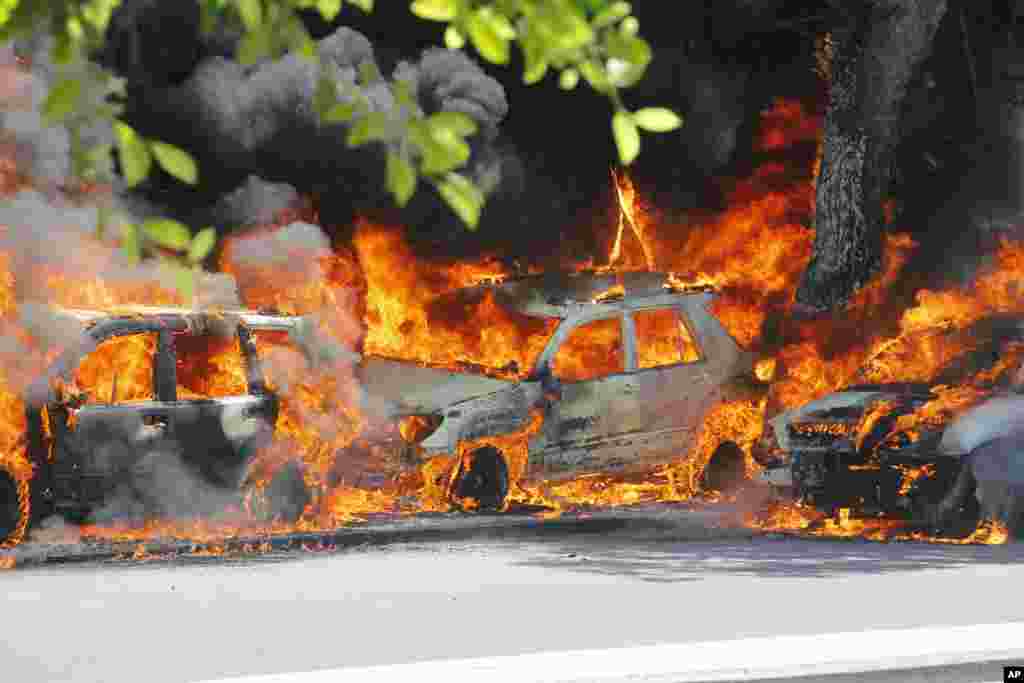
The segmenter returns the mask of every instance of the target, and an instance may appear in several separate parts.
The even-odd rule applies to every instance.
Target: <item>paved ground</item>
[[[143,563],[93,561],[69,566],[44,565],[0,573],[0,655],[7,681],[186,681],[342,667],[363,667],[433,660],[867,630],[1002,623],[1023,620],[1018,590],[1024,579],[1024,545],[968,547],[751,537],[745,532],[711,529],[708,515],[677,511],[670,515],[573,521],[539,526],[507,520],[492,522],[489,530],[436,533],[419,543],[408,530],[388,544],[360,543],[332,553],[276,552],[255,558],[183,558]]]

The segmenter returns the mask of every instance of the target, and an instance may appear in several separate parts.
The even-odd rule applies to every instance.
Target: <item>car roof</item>
[[[104,321],[121,319],[171,317],[187,320],[237,318],[251,327],[288,329],[295,325],[301,318],[297,316],[281,314],[276,312],[253,311],[245,309],[212,308],[208,309],[197,309],[185,307],[141,305],[135,304],[113,306],[103,309],[88,309],[54,306],[49,307],[56,314],[73,318],[86,326],[91,326]]]
[[[705,298],[714,290],[708,285],[687,283],[672,273],[643,271],[584,271],[580,272],[554,272],[509,279],[485,285],[494,288],[502,304],[526,314],[562,318],[584,315],[604,309],[617,310],[639,306],[651,301],[690,296],[701,296]]]

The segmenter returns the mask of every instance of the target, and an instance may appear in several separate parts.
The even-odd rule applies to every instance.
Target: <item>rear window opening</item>
[[[700,360],[698,348],[685,322],[676,308],[635,311],[632,315],[634,322],[636,338],[636,355],[637,369],[641,370],[685,363],[690,363]]]

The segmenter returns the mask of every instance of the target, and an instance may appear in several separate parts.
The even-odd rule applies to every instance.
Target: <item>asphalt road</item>
[[[615,525],[590,522],[508,533],[497,530],[469,537],[354,547],[326,553],[276,552],[257,557],[199,558],[29,567],[0,573],[0,660],[5,681],[179,682],[346,667],[366,667],[440,660],[888,629],[1023,622],[1024,545],[974,547],[766,538],[728,530],[708,531],[708,517],[680,511],[671,523]],[[978,678],[978,669],[959,669],[959,678],[920,678],[915,680],[1000,681],[1002,670],[992,663],[993,674]]]

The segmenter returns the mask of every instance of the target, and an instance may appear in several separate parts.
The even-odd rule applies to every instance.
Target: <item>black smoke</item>
[[[146,199],[195,224],[210,220],[226,230],[252,221],[237,201],[225,224],[222,199],[248,181],[284,184],[314,199],[322,222],[336,240],[358,214],[402,224],[420,247],[438,246],[446,255],[460,255],[484,248],[513,258],[544,253],[593,251],[593,224],[606,222],[613,196],[609,188],[609,170],[616,162],[607,100],[583,88],[569,95],[560,91],[552,74],[536,86],[524,87],[518,52],[508,67],[481,66],[469,54],[430,47],[441,43],[441,27],[412,17],[405,3],[383,3],[368,17],[348,7],[334,24],[326,24],[313,12],[304,15],[323,61],[332,66],[342,87],[354,81],[360,63],[373,62],[387,77],[411,80],[424,111],[461,111],[475,118],[481,131],[472,141],[471,174],[491,191],[478,233],[469,235],[431,189],[423,184],[406,210],[398,211],[384,189],[381,146],[350,149],[343,143],[344,125],[320,125],[311,106],[317,67],[293,55],[244,67],[232,58],[239,36],[223,29],[206,38],[200,33],[198,5],[190,0],[127,0],[115,12],[100,61],[127,80],[127,120],[146,135],[184,146],[199,159],[202,176],[200,188],[186,187],[159,172],[141,190]],[[636,172],[664,204],[683,210],[716,202],[714,174],[733,171],[752,145],[758,112],[773,95],[815,88],[811,31],[778,30],[777,22],[803,26],[788,3],[735,3],[721,7],[685,6],[681,16],[650,3],[636,6],[642,33],[652,41],[656,56],[648,77],[626,96],[629,106],[671,106],[687,116],[687,125],[679,132],[649,137]],[[389,110],[394,106],[386,86],[369,90],[374,109]]]

